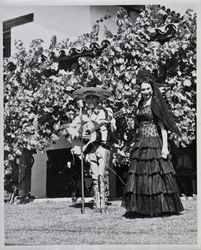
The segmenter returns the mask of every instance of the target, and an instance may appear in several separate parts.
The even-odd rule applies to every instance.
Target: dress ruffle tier
[[[178,189],[175,177],[175,171],[173,167],[171,162],[171,158],[163,159],[161,156],[161,150],[162,144],[161,140],[159,136],[141,137],[137,138],[131,154],[131,164],[128,173],[128,177],[127,184],[125,190],[125,194],[124,199],[122,205],[126,208],[127,212],[135,212],[146,215],[155,215],[165,213],[178,213],[183,210],[183,206],[178,193]]]

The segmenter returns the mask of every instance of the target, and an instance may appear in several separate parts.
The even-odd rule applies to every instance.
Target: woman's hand
[[[167,159],[168,153],[169,155],[168,144],[167,132],[166,129],[165,130],[164,126],[161,121],[160,123],[159,121],[159,125],[161,129],[162,139],[162,146],[163,144],[161,154],[162,158]]]
[[[164,147],[166,148],[162,148],[162,150],[161,154],[162,158],[167,159],[168,153],[169,155],[169,152],[168,148]]]

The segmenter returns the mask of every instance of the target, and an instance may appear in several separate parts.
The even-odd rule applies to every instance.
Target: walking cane
[[[84,106],[83,102],[84,101],[80,100],[78,101],[77,102],[78,106],[80,109],[80,113],[79,113],[81,121],[81,180],[82,196],[82,200],[81,198],[82,202],[81,213],[83,214],[85,213],[85,209],[84,202],[85,204],[84,189],[84,167],[83,150],[83,123],[82,114],[82,110]]]

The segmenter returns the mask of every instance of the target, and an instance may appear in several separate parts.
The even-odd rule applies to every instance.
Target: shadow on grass
[[[94,206],[93,202],[85,202],[84,205],[86,208],[93,209],[93,204]],[[77,208],[81,208],[82,206],[82,202],[78,202],[80,203],[74,203],[71,205],[70,206],[70,207]],[[108,202],[110,203],[107,203],[108,206],[112,205],[112,203]]]
[[[77,208],[81,208],[82,207],[82,203],[81,202],[79,203],[74,203],[71,205],[69,206],[72,207]],[[91,203],[88,202],[87,204],[85,201],[84,206],[88,208],[93,209],[93,203],[89,202]]]
[[[148,218],[161,218],[165,217],[178,216],[183,214],[181,213],[165,213],[154,215],[150,215],[142,214],[135,212],[126,212],[123,216],[123,217],[131,219],[136,219],[143,218],[141,219]]]

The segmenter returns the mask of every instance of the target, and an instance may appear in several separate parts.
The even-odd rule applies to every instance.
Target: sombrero
[[[84,88],[77,89],[77,90],[73,92],[72,96],[74,99],[78,99],[85,100],[86,97],[90,95],[94,95],[99,97],[100,100],[102,100],[106,99],[112,95],[113,94],[108,91],[99,87],[82,87]]]

